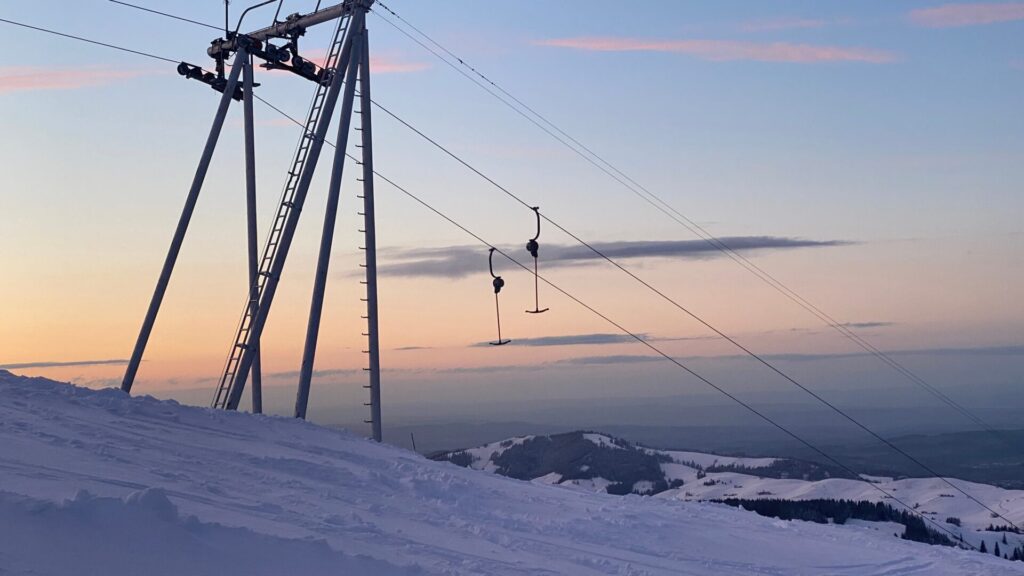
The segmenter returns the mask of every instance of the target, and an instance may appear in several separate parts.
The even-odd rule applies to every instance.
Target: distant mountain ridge
[[[853,477],[844,470],[795,459],[730,457],[698,452],[653,449],[598,432],[578,431],[547,436],[521,436],[473,448],[434,453],[432,459],[532,482],[557,485],[576,489],[620,495],[639,495],[671,500],[720,502],[752,509],[785,508],[789,517],[830,521],[820,510],[841,509],[840,515],[862,508],[859,502],[889,506],[882,516],[905,519],[905,508],[882,493],[878,486],[914,507],[918,514],[933,521],[922,541],[939,542],[947,536],[990,549],[999,541],[1007,551],[1024,546],[1024,539],[1018,534],[1002,542],[1005,521],[994,519],[988,511],[956,491],[940,478],[894,478],[870,476]],[[1019,525],[1024,524],[1024,492],[954,479],[946,479]],[[770,503],[795,502],[797,510]],[[919,524],[920,516],[913,514],[914,522]]]
[[[834,478],[852,478],[845,471],[799,460],[776,458],[752,458],[717,456],[698,452],[659,450],[645,447],[608,435],[595,432],[578,431],[547,436],[526,436],[509,439],[475,448],[435,453],[430,458],[523,480],[543,480],[555,484],[569,483],[615,494],[653,495],[682,486],[689,472],[701,479],[708,473],[734,473],[754,475],[765,478],[787,479],[791,478],[812,481]]]

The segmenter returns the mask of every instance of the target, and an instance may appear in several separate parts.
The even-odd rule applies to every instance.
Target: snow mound
[[[285,539],[257,533],[245,528],[233,528],[201,522],[193,517],[182,518],[165,492],[158,488],[133,493],[124,499],[97,497],[82,489],[72,499],[57,503],[0,492],[0,557],[3,561],[3,574],[61,575],[80,574],[144,574],[156,576],[179,576],[185,574],[244,574],[252,576],[278,576],[282,574],[295,574],[332,576],[341,573],[399,576],[425,573],[417,569],[402,569],[378,560],[348,556],[333,550],[322,540]]]
[[[720,505],[636,497],[619,497],[520,481],[424,459],[417,454],[297,420],[193,408],[145,397],[129,397],[116,390],[93,391],[40,379],[20,378],[0,371],[0,565],[4,574],[64,575],[213,574],[346,574],[547,575],[789,574],[880,575],[1024,574],[1024,565],[968,551],[912,543],[857,526],[830,526],[774,520]]]

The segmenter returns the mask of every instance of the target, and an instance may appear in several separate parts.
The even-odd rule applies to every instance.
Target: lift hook
[[[528,251],[534,259],[535,298],[535,306],[534,310],[526,310],[526,313],[535,314],[539,314],[548,311],[549,308],[539,309],[539,282],[538,267],[539,245],[537,241],[541,232],[541,216],[539,212],[539,207],[536,206],[531,208],[535,212],[536,218],[536,233],[534,237],[528,240],[526,247]]]
[[[493,255],[496,249],[492,247],[489,252],[489,270],[492,277],[492,284],[494,291],[497,322],[497,329],[498,337],[496,342],[489,342],[490,345],[499,346],[508,344],[511,340],[503,340],[501,336],[500,311],[498,296],[505,283],[501,277],[494,274],[493,267]]]

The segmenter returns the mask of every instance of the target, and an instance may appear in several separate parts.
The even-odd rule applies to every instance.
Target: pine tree
[[[994,548],[993,553],[995,556],[1000,557],[1001,555],[1000,551],[999,544],[1000,543],[996,542]]]
[[[984,553],[988,553],[987,547],[985,542],[986,541],[982,540],[979,550],[979,552]]]
[[[1004,531],[1002,538],[1002,543],[1005,545],[1009,544],[1008,543],[1006,534]]]

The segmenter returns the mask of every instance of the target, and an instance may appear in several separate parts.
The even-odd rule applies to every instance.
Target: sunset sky
[[[716,236],[746,248],[744,255],[883,350],[907,353],[908,364],[944,385],[987,382],[983,368],[994,355],[1024,365],[1024,2],[942,4],[920,1],[515,2],[392,0],[386,5]],[[1,24],[0,155],[4,160],[0,201],[0,368],[95,386],[118,385],[135,340],[217,104],[214,91],[176,75],[175,65]],[[373,13],[369,16],[374,98],[586,241],[617,252],[625,266],[744,344],[768,355],[821,355],[807,383],[827,388],[850,385],[849,361],[829,369],[829,359],[862,351],[482,90]],[[578,305],[542,285],[543,316],[522,313],[534,303],[532,277],[501,259],[503,334],[515,342],[503,348],[478,345],[496,337],[486,248],[383,182],[377,183],[385,399],[452,394],[499,400],[517,391],[547,396],[657,394],[700,389],[687,375],[642,358],[652,353]],[[233,106],[137,381],[135,391],[175,396],[196,388],[212,392],[245,300],[246,276],[241,106]],[[373,111],[376,169],[489,241],[527,262],[524,243],[534,232],[533,214],[381,112]],[[738,351],[610,265],[583,258],[572,240],[547,225],[541,235],[541,274],[675,357],[726,362]],[[348,165],[321,334],[313,403],[325,395],[356,405],[363,401],[361,298],[355,170]],[[2,17],[209,67],[205,49],[217,32],[98,0],[56,3],[4,2]],[[330,166],[325,150],[263,341],[267,385],[293,386],[300,359]],[[262,245],[300,129],[256,103]],[[260,70],[258,94],[301,118],[313,87],[297,77]],[[223,20],[218,1],[138,2],[215,25]],[[713,367],[729,386],[781,386],[770,373]],[[313,29],[299,46],[322,55],[328,25]],[[862,368],[901,387],[909,384],[861,357]],[[272,17],[273,7],[256,10],[243,28],[263,27]],[[315,1],[286,0],[284,13],[311,10]]]

